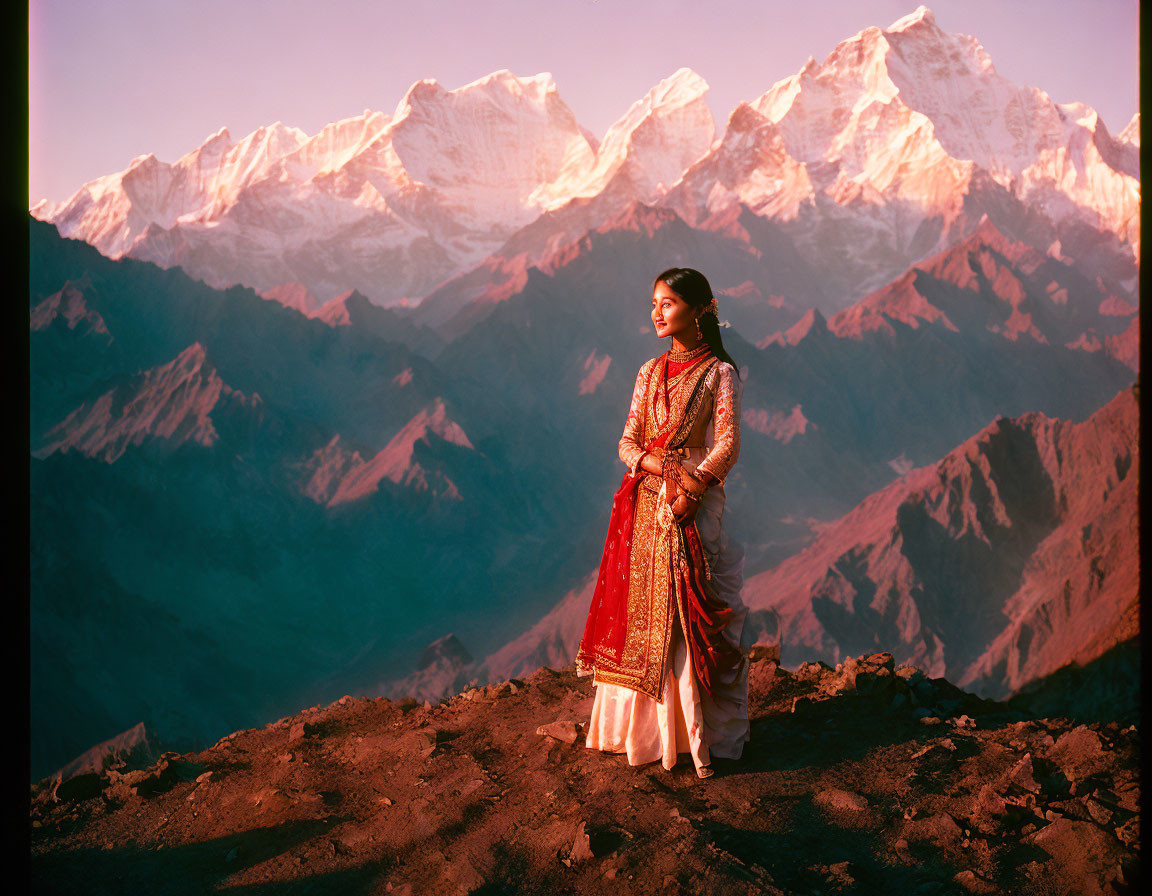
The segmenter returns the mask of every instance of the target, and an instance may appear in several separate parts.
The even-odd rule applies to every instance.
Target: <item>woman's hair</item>
[[[698,271],[690,268],[674,267],[666,270],[654,278],[653,289],[658,282],[663,282],[691,307],[705,307],[712,301],[713,295],[711,287],[705,276]],[[716,315],[709,311],[699,317],[699,325],[702,337],[714,355],[733,366],[739,378],[739,367],[724,348],[720,334],[719,321]]]

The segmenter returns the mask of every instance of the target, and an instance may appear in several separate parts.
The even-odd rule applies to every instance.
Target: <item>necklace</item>
[[[709,351],[709,346],[702,340],[695,348],[683,351],[676,351],[669,348],[668,355],[669,360],[675,362],[681,362],[691,360],[701,356]]]

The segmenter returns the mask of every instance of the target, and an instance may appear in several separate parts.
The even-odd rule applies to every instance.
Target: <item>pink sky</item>
[[[178,0],[30,0],[30,148],[29,201],[65,199],[90,179],[125,168],[132,158],[149,152],[171,162],[226,125],[235,140],[277,119],[312,134],[330,122],[372,109],[391,113],[412,82],[430,76],[452,89],[503,67],[523,76],[549,71],[580,122],[599,135],[654,84],[681,66],[690,66],[709,82],[711,106],[720,128],[737,102],[754,98],[801,67],[810,54],[820,61],[843,39],[870,25],[887,26],[918,5],[890,0],[711,0],[447,0],[403,3],[362,0]],[[977,36],[1002,75],[1022,85],[1042,87],[1057,102],[1082,101],[1095,108],[1112,131],[1122,130],[1138,107],[1138,0],[939,0],[929,4],[941,29]]]

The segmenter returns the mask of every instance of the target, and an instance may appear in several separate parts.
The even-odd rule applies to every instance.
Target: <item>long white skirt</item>
[[[742,545],[726,537],[721,524],[724,504],[723,487],[719,486],[708,491],[695,518],[698,532],[713,575],[707,584],[718,599],[735,610],[722,634],[746,657],[737,667],[714,683],[712,696],[705,692],[696,678],[679,618],[674,612],[672,641],[665,673],[663,703],[627,687],[597,681],[586,741],[586,748],[626,754],[629,764],[635,766],[660,760],[665,769],[673,769],[680,753],[689,752],[696,769],[709,764],[713,757],[739,759],[750,734],[747,700],[749,663],[747,656],[750,644],[743,644],[747,611],[739,595],[743,582],[744,551]]]

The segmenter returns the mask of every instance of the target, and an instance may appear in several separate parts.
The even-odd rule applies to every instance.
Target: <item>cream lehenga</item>
[[[670,770],[681,752],[689,752],[698,773],[705,777],[712,757],[739,758],[749,737],[747,644],[742,643],[747,612],[740,598],[744,560],[743,546],[726,536],[722,522],[725,500],[724,482],[738,457],[740,442],[740,382],[733,367],[717,358],[703,343],[695,349],[653,358],[640,367],[619,449],[620,458],[629,468],[616,495],[597,582],[577,660],[578,674],[594,674],[595,696],[586,739],[587,748],[625,754],[632,766],[660,760]],[[644,453],[672,454],[687,472],[709,471],[719,482],[705,492],[693,521],[679,524],[668,507],[665,480],[639,467]]]

